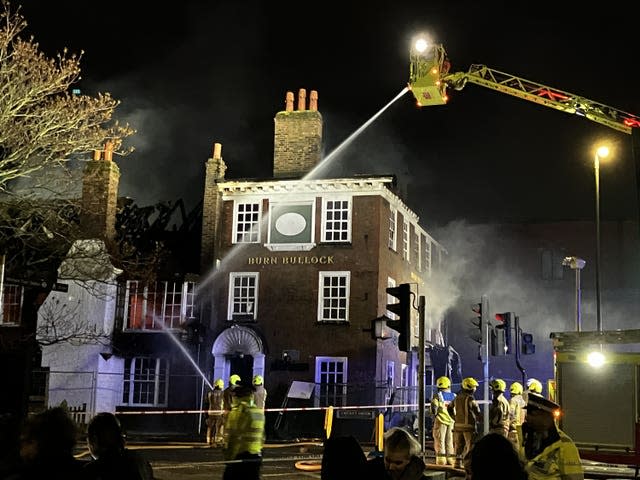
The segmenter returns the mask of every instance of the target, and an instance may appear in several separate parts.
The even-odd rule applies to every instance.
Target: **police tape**
[[[265,408],[264,412],[280,412],[313,411],[324,411],[332,407],[334,411],[363,410],[376,410],[381,413],[386,410],[409,409],[417,410],[418,404],[395,404],[393,405],[375,405],[353,406],[299,407]],[[196,414],[215,415],[224,414],[226,410],[191,409],[186,410],[141,410],[119,411],[115,412],[116,415],[167,415],[190,414]],[[491,400],[475,400],[479,405],[486,404],[490,404]],[[430,402],[426,402],[424,408],[430,407]]]

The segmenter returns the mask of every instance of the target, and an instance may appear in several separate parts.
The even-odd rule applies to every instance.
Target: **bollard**
[[[327,440],[329,438],[330,438],[331,431],[333,418],[333,406],[330,406],[325,410],[324,428]]]

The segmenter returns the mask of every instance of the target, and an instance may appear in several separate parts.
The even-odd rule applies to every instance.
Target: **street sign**
[[[360,419],[371,420],[375,418],[375,414],[374,410],[370,409],[340,409],[336,411],[336,417],[342,419]]]
[[[63,292],[68,292],[69,285],[65,283],[55,282],[52,286],[52,291]]]

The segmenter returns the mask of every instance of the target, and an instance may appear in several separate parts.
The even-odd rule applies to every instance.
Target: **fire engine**
[[[640,330],[588,332],[558,332],[550,334],[554,347],[554,379],[550,383],[550,396],[560,404],[563,410],[558,424],[576,443],[583,459],[640,466]],[[451,72],[451,66],[443,45],[430,45],[420,38],[411,48],[409,86],[419,106],[444,105],[449,99],[448,90],[462,90],[468,82],[567,113],[578,115],[621,132],[631,135],[637,181],[640,186],[640,117],[580,96],[480,65],[474,64],[465,72]],[[590,362],[594,348],[601,365],[593,366]]]

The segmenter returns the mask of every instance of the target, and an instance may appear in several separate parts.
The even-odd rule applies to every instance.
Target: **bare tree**
[[[40,309],[40,321],[35,333],[38,344],[42,346],[64,343],[75,345],[97,344],[110,345],[111,339],[110,332],[106,332],[97,325],[87,323],[86,318],[81,317],[81,300],[69,300],[65,302],[56,299],[44,304]]]
[[[80,238],[78,198],[81,190],[82,162],[91,158],[91,154],[107,145],[115,153],[125,155],[132,150],[123,146],[123,141],[134,133],[133,129],[112,119],[119,102],[106,93],[99,93],[95,96],[72,93],[71,88],[80,78],[80,63],[82,52],[76,55],[65,51],[54,58],[49,58],[41,52],[33,37],[25,38],[21,37],[27,24],[18,7],[13,9],[8,0],[0,0],[0,253],[5,255],[8,274],[22,278],[54,277],[57,266],[75,239]]]
[[[42,53],[33,38],[24,39],[19,36],[27,25],[18,8],[13,11],[8,0],[3,0],[0,18],[0,191],[11,191],[11,181],[29,176],[35,172],[51,166],[64,166],[74,155],[87,154],[110,142],[114,151],[123,154],[122,141],[135,132],[127,125],[119,125],[117,121],[112,122],[112,116],[119,102],[111,97],[109,93],[100,93],[95,97],[72,93],[69,88],[80,79],[80,60],[83,52],[77,55],[65,51],[52,60]]]

